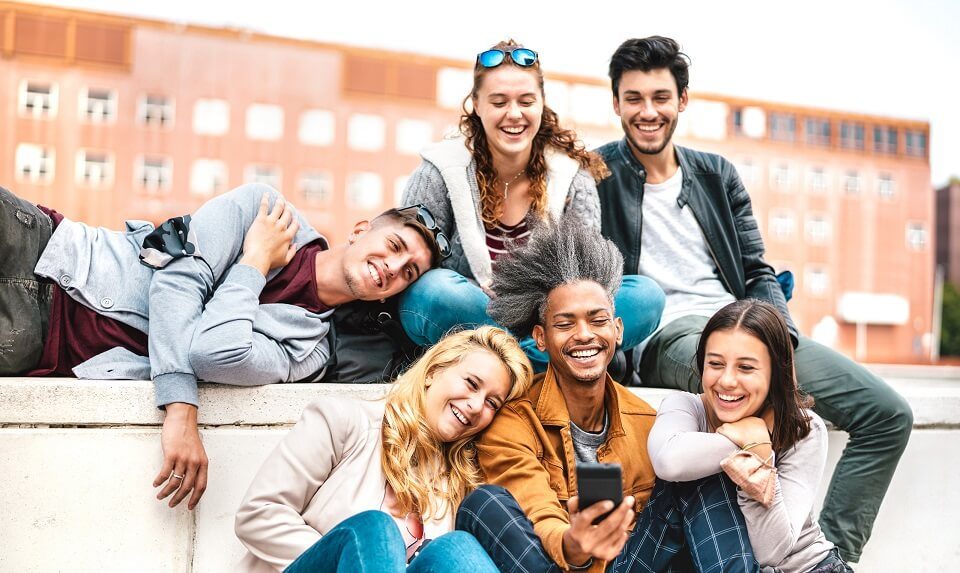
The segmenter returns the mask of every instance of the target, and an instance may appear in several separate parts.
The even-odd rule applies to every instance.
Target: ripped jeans
[[[34,275],[34,269],[52,233],[52,224],[50,218],[31,203],[19,198],[4,188],[0,186],[0,376],[18,375],[34,368],[40,358],[47,331],[53,285]]]

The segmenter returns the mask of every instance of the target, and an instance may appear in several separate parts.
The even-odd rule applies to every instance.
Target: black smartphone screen
[[[577,463],[577,474],[579,505],[580,511],[600,501],[611,500],[616,508],[622,501],[622,488],[621,465],[613,463],[608,464],[600,463]],[[594,525],[607,517],[611,512],[607,512],[594,521]]]

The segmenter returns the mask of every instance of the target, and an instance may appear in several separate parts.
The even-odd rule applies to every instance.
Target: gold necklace
[[[508,197],[508,190],[510,185],[517,181],[518,178],[525,173],[525,169],[518,172],[509,182],[505,182],[504,193],[504,201],[506,201]]]

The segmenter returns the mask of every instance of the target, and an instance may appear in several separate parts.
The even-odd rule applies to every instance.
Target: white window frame
[[[245,132],[248,139],[256,141],[280,141],[283,137],[285,116],[284,109],[279,105],[273,104],[255,103],[247,107],[245,117]]]
[[[139,155],[137,159],[134,177],[134,187],[143,190],[146,194],[157,195],[169,193],[172,188],[173,164],[171,157]],[[148,158],[152,164],[155,159],[161,161],[159,166],[151,164],[148,169],[147,162]]]
[[[209,197],[227,190],[229,175],[227,164],[223,160],[207,158],[199,158],[194,160],[191,167],[189,188],[192,195],[204,197]],[[212,176],[207,178],[211,181],[202,181],[201,178],[208,175]]]
[[[247,165],[244,170],[244,183],[258,183],[268,185],[278,191],[282,189],[282,170],[280,166],[275,164],[259,163],[253,163]]]
[[[35,119],[54,119],[58,116],[59,92],[59,85],[55,82],[30,81],[25,79],[21,81],[19,89],[18,108],[20,117],[27,117]],[[31,87],[37,88],[42,86],[48,89],[46,94],[31,91]],[[48,99],[46,107],[42,103],[44,98]]]
[[[298,191],[303,200],[309,204],[324,204],[328,203],[332,200],[334,193],[334,179],[333,175],[330,171],[321,169],[309,169],[302,171],[298,179]],[[307,188],[317,186],[317,189]]]
[[[826,268],[821,265],[807,265],[804,270],[804,275],[803,279],[804,285],[804,291],[811,296],[822,298],[828,295],[831,287],[830,282],[830,275]]]
[[[770,212],[769,219],[769,232],[772,238],[779,240],[788,240],[793,238],[796,233],[796,218],[792,211],[784,209],[775,209]]]
[[[805,236],[808,242],[814,244],[821,245],[829,243],[832,234],[832,230],[830,222],[826,215],[818,214],[808,214],[805,220],[804,228]]]
[[[430,121],[414,119],[402,119],[397,122],[396,127],[395,144],[397,152],[408,155],[418,155],[424,146],[428,145],[433,140],[433,127]]]
[[[112,124],[117,121],[118,93],[116,89],[106,88],[97,88],[85,87],[80,90],[79,97],[78,114],[82,122],[94,124]],[[99,98],[91,98],[90,95],[91,90],[104,93],[107,97],[105,99]]]
[[[375,152],[384,150],[386,140],[386,120],[381,115],[362,113],[351,115],[348,121],[347,135],[349,149],[360,151]]]
[[[115,176],[115,156],[110,152],[87,149],[79,149],[76,155],[76,167],[75,178],[77,185],[95,189],[108,189],[113,185]],[[90,160],[91,155],[104,157],[104,162]]]
[[[303,145],[329,146],[334,143],[336,135],[336,115],[331,111],[323,109],[310,109],[302,112],[299,119],[298,132],[298,139]]]
[[[907,221],[905,229],[905,239],[907,248],[912,251],[925,251],[929,246],[929,232],[926,226],[923,222],[915,221]]]
[[[230,105],[228,101],[217,98],[201,98],[194,101],[192,126],[194,134],[209,136],[224,136],[230,131]]]
[[[827,191],[829,187],[828,181],[829,179],[826,169],[819,167],[812,167],[808,172],[808,183],[810,191],[817,193],[823,193]]]
[[[346,185],[346,190],[347,202],[349,207],[355,209],[371,210],[380,208],[383,203],[383,181],[381,175],[375,172],[353,172],[348,175]],[[366,183],[371,183],[372,187],[368,189],[359,189]],[[371,192],[372,194],[370,198],[359,196],[366,193]]]
[[[771,187],[778,191],[785,192],[789,191],[792,185],[793,175],[793,171],[788,163],[779,163],[772,166],[770,170],[770,183]]]
[[[843,180],[843,190],[845,194],[852,195],[857,195],[861,193],[862,189],[862,176],[856,171],[848,171],[844,173]]]
[[[156,126],[162,129],[170,129],[174,126],[175,112],[175,99],[169,96],[156,94],[143,94],[138,98],[137,109],[137,118],[140,125]],[[164,103],[149,102],[150,98],[163,98]]]
[[[896,182],[892,174],[885,173],[878,176],[876,187],[878,196],[884,199],[892,199],[896,197]]]
[[[21,143],[17,146],[15,158],[15,180],[19,182],[40,185],[48,185],[54,182],[56,161],[56,151],[53,147],[29,143]]]

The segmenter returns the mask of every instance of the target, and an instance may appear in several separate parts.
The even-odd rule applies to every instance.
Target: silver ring
[[[177,475],[176,473],[172,473],[172,478],[183,480],[185,476],[181,475]]]

